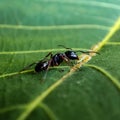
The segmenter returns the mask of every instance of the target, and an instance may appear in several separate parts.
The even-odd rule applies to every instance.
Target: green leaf
[[[0,88],[0,119],[3,120],[7,119],[12,120],[22,120],[27,119],[31,120],[35,119],[48,120],[46,119],[57,120],[55,119],[64,120],[68,119],[71,120],[75,119],[90,120],[120,120],[120,70],[119,66],[120,60],[120,19],[118,19],[120,15],[120,2],[111,0],[107,1],[97,1],[63,0],[28,0],[22,1],[17,0],[13,1],[9,4],[9,0],[0,0],[0,11],[1,15],[0,20]],[[28,65],[41,59],[50,52],[56,53],[65,51],[66,50],[57,46],[58,45],[64,45],[75,50],[89,50],[98,51],[100,55],[92,53],[88,55],[79,53],[80,60],[72,67],[67,66],[66,62],[55,68],[50,68],[47,74],[45,81],[41,82],[42,78],[45,76],[46,72],[44,72],[37,74],[32,71],[34,67],[29,70],[19,73],[20,70],[24,68],[24,66]],[[64,72],[60,72],[63,68]]]

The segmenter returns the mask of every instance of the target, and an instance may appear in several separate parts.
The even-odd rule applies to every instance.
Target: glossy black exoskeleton
[[[20,71],[20,72],[26,70],[32,66],[35,65],[35,69],[34,67],[35,72],[39,72],[47,70],[48,66],[49,66],[49,62],[45,60],[41,60],[37,62],[35,62],[25,67],[21,70]]]
[[[53,55],[55,56],[51,55],[51,62],[50,66],[57,66],[61,64],[63,62],[64,56],[62,53],[56,53],[58,54]]]
[[[74,51],[70,48],[68,48],[63,45],[58,45],[64,47],[65,49],[69,49],[62,54],[66,54],[64,55],[70,60],[79,60],[79,58],[76,52],[79,52],[87,54],[90,53],[95,53],[100,54],[98,52],[92,51],[81,51],[83,50]]]
[[[23,71],[29,68],[34,65],[35,65],[35,69],[34,67],[35,72],[39,72],[44,71],[49,69],[49,67],[59,66],[63,61],[68,62],[70,62],[70,60],[78,60],[79,59],[77,55],[74,51],[67,51],[64,53],[56,53],[54,56],[51,52],[46,55],[44,59],[37,62],[35,62],[27,66],[20,71]],[[51,57],[47,60],[44,60],[49,56]]]
[[[23,71],[27,69],[35,64],[36,64],[34,70],[35,68],[35,72],[39,72],[48,70],[50,66],[51,67],[58,66],[64,61],[68,63],[72,60],[79,60],[79,58],[77,54],[75,53],[77,52],[88,53],[95,52],[93,51],[74,51],[70,48],[67,48],[63,45],[58,45],[63,47],[67,49],[69,49],[63,53],[57,53],[53,55],[51,52],[46,55],[45,58],[37,62],[35,62],[22,69],[21,71]],[[47,57],[50,56],[50,57],[48,60]]]
[[[71,50],[68,51],[66,51],[65,54],[70,60],[79,60],[79,58],[77,54],[75,54],[77,53]]]
[[[49,59],[50,66],[54,67],[52,66],[58,66],[59,65],[64,61],[68,63],[69,62],[71,61],[69,60],[78,60],[79,59],[77,54],[75,54],[77,53],[71,50],[68,50],[70,51],[66,51],[65,53],[57,53],[54,55],[51,53],[48,54],[51,55],[50,60]]]
[[[49,64],[48,61],[41,61],[37,63],[35,67],[35,71],[38,72],[44,71],[47,70]]]
[[[56,66],[60,65],[63,61],[68,62],[70,62],[70,60],[79,60],[79,58],[75,51],[74,51],[70,48],[66,48],[65,46],[66,49],[71,49],[69,50],[68,50],[63,53],[57,53],[54,55],[51,53],[47,54],[50,55],[51,55],[51,61],[50,66]],[[62,46],[65,47],[62,45],[59,45],[60,46]]]

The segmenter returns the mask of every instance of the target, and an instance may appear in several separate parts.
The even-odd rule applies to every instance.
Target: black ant
[[[27,69],[36,64],[35,69],[34,67],[35,71],[36,72],[47,71],[49,68],[50,67],[58,66],[64,61],[68,63],[71,61],[69,60],[79,60],[79,58],[77,54],[75,53],[78,52],[87,53],[91,53],[92,52],[96,53],[98,52],[90,51],[79,51],[81,50],[77,51],[74,51],[70,48],[68,48],[63,45],[58,45],[63,47],[67,49],[69,49],[63,53],[57,53],[54,55],[53,56],[52,52],[48,53],[45,57],[45,58],[37,62],[35,62],[27,66],[20,71],[23,71]],[[47,60],[47,57],[50,56],[50,59]]]

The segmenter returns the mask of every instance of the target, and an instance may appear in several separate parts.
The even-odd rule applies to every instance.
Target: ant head
[[[65,55],[71,60],[79,60],[78,56],[75,51],[69,50],[65,52]]]
[[[63,45],[59,45],[57,46],[61,46],[66,49],[68,50],[65,52],[65,56],[66,56],[71,60],[78,60],[79,59],[78,56],[75,51],[74,51],[70,48],[66,47]]]

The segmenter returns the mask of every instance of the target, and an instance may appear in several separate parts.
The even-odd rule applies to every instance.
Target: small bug
[[[62,53],[57,53],[53,55],[52,52],[50,52],[45,56],[46,57],[41,60],[37,62],[35,62],[27,66],[20,71],[23,71],[29,68],[34,65],[35,65],[35,69],[34,67],[35,72],[39,72],[48,70],[50,66],[51,67],[58,66],[64,61],[68,63],[71,61],[69,60],[79,60],[79,58],[77,54],[75,53],[78,52],[87,53],[91,53],[92,52],[96,53],[98,52],[90,51],[84,51],[78,50],[80,51],[74,51],[70,48],[68,48],[63,45],[58,45],[64,47],[65,49],[69,49],[68,50]],[[48,58],[50,55],[50,57],[47,61],[47,56]]]

